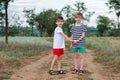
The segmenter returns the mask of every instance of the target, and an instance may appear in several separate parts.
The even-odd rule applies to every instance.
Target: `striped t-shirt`
[[[79,36],[82,36],[82,32],[86,32],[87,30],[87,25],[86,25],[82,23],[80,24],[82,25],[77,26],[79,25],[74,25],[71,29],[70,31],[73,35],[73,40],[77,40],[81,37]],[[73,44],[73,47],[85,47],[85,42],[86,44],[85,38],[84,38],[75,44]]]

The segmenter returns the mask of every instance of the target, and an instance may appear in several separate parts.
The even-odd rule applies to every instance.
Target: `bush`
[[[111,29],[110,33],[109,31],[109,36],[114,36],[115,37],[120,36],[120,30],[118,29]]]

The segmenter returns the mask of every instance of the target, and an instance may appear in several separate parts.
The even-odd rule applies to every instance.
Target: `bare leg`
[[[59,55],[57,60],[58,66],[58,71],[61,70],[61,57]]]
[[[74,65],[75,69],[78,69],[78,53],[74,53]]]
[[[57,54],[56,56],[55,54],[51,64],[50,70],[53,70],[54,65],[58,58]]]
[[[80,70],[83,70],[84,58],[84,54],[81,54],[80,52]]]

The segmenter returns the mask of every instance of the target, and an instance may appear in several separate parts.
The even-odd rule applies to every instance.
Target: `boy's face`
[[[81,23],[82,19],[82,16],[77,15],[75,18],[76,23]]]
[[[58,19],[56,22],[57,26],[62,27],[62,26],[64,22],[64,20],[62,20]]]

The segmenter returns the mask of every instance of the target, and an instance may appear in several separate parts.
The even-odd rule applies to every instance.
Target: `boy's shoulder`
[[[63,28],[57,27],[54,29],[61,29]]]
[[[87,27],[88,22],[87,21],[83,21],[82,24],[82,25],[86,25]]]
[[[58,27],[56,27],[54,31],[57,32],[59,31],[63,31],[62,28]]]

